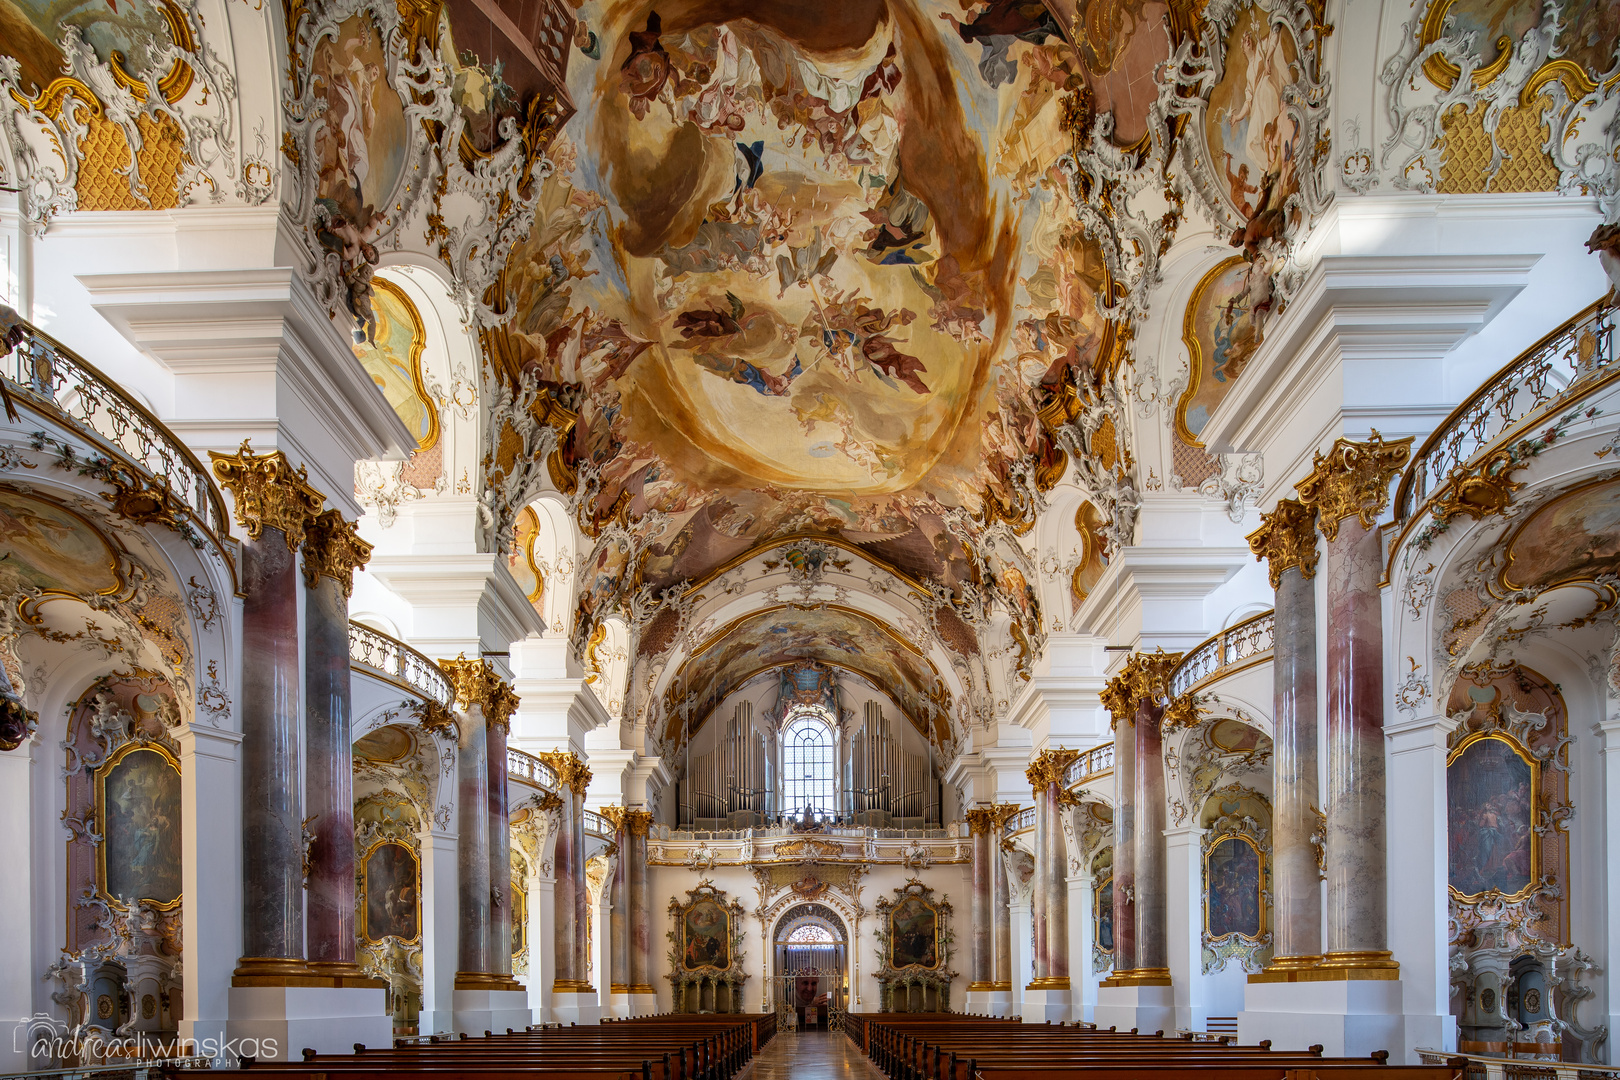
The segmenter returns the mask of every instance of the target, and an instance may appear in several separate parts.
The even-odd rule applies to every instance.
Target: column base
[[[1293,982],[1300,981],[1301,973],[1315,970],[1324,958],[1320,955],[1276,956],[1262,971],[1247,975],[1248,983]]]
[[[1167,987],[1172,985],[1170,970],[1166,967],[1129,969],[1116,972],[1099,984],[1102,987],[1121,987],[1148,986]]]
[[[633,984],[630,993],[630,1016],[648,1016],[656,1014],[659,1010],[656,992],[652,986],[647,984]]]
[[[1151,1034],[1156,1031],[1174,1032],[1176,1019],[1174,991],[1166,969],[1138,969],[1117,973],[1115,977],[1101,983],[1097,993],[1097,1002],[1093,1009],[1093,1021],[1101,1028],[1113,1027],[1120,1031],[1135,1029],[1140,1033]],[[1149,972],[1139,981],[1120,981],[1122,977],[1144,972]],[[1156,972],[1166,972],[1162,977]]]
[[[331,977],[333,986],[369,989],[386,989],[388,985],[387,981],[366,975],[357,962],[324,962],[310,961],[307,966],[310,972],[319,977]]]
[[[504,1034],[508,1027],[520,1032],[535,1020],[529,1005],[527,991],[520,986],[516,989],[485,987],[462,987],[463,973],[458,972],[452,996],[452,1027],[455,1032],[478,1038],[486,1031]],[[500,975],[483,975],[488,980],[502,979]]]
[[[1274,1049],[1300,1051],[1319,1043],[1328,1057],[1365,1057],[1378,1050],[1390,1050],[1392,1063],[1400,1063],[1405,1056],[1402,986],[1397,980],[1340,978],[1328,980],[1250,982],[1245,988],[1244,1010],[1238,1014],[1238,1042],[1249,1046],[1270,1038]]]
[[[1046,978],[1033,980],[1025,989],[1020,1012],[1024,1023],[1059,1022],[1072,1019],[1073,992],[1066,984],[1062,988],[1050,986],[1057,979]]]
[[[588,984],[572,983],[573,986],[586,986],[585,990],[564,989],[564,983],[559,981],[551,994],[550,1021],[566,1024],[595,1025],[601,1022],[602,1010],[594,989]]]
[[[356,1042],[375,1048],[392,1047],[392,1019],[385,1011],[385,990],[380,988],[327,986],[233,985],[228,992],[230,1018],[226,1030],[232,1052],[255,1056],[260,1063],[299,1061],[304,1048],[327,1054],[352,1054]]]
[[[526,992],[526,987],[509,974],[500,973],[467,972],[459,971],[454,976],[453,990],[480,990],[510,992]]]

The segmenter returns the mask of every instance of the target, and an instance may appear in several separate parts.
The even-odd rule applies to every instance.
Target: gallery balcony
[[[16,327],[21,339],[0,361],[0,384],[6,399],[3,422],[28,437],[31,448],[53,456],[57,465],[106,484],[113,490],[104,496],[119,516],[137,525],[164,524],[183,534],[195,547],[211,546],[234,568],[229,519],[223,499],[208,469],[165,424],[96,367],[26,321]]]

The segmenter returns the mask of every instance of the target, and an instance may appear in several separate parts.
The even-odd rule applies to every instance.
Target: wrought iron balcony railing
[[[1245,619],[1218,633],[1187,652],[1171,675],[1171,693],[1177,697],[1227,669],[1253,659],[1271,650],[1275,643],[1275,620],[1273,611],[1266,611]]]
[[[1576,315],[1487,380],[1437,427],[1412,458],[1396,492],[1393,511],[1396,522],[1406,523],[1432,496],[1440,494],[1457,470],[1465,468],[1486,450],[1529,434],[1543,420],[1607,383],[1620,369],[1614,365],[1614,305],[1600,301]]]
[[[75,430],[113,463],[100,478],[118,488],[125,512],[136,520],[173,519],[184,513],[217,541],[229,535],[229,521],[221,495],[208,470],[163,423],[96,368],[40,330],[24,323],[22,341],[0,360],[0,372],[8,395],[16,404]],[[93,470],[96,463],[80,460],[79,467]],[[134,475],[120,474],[117,465],[126,466]]]
[[[453,705],[454,693],[448,679],[434,661],[401,641],[359,623],[351,622],[349,626],[349,644],[351,663],[388,680],[424,700],[430,700],[448,709]]]

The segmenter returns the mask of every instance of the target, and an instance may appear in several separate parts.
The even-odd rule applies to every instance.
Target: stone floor
[[[746,1080],[880,1080],[882,1075],[843,1033],[807,1032],[806,1033],[778,1033],[752,1061]]]

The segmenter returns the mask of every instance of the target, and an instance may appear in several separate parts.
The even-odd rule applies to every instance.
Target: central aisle
[[[857,1047],[841,1032],[778,1033],[752,1061],[753,1071],[746,1080],[881,1080],[883,1074],[865,1058]]]

